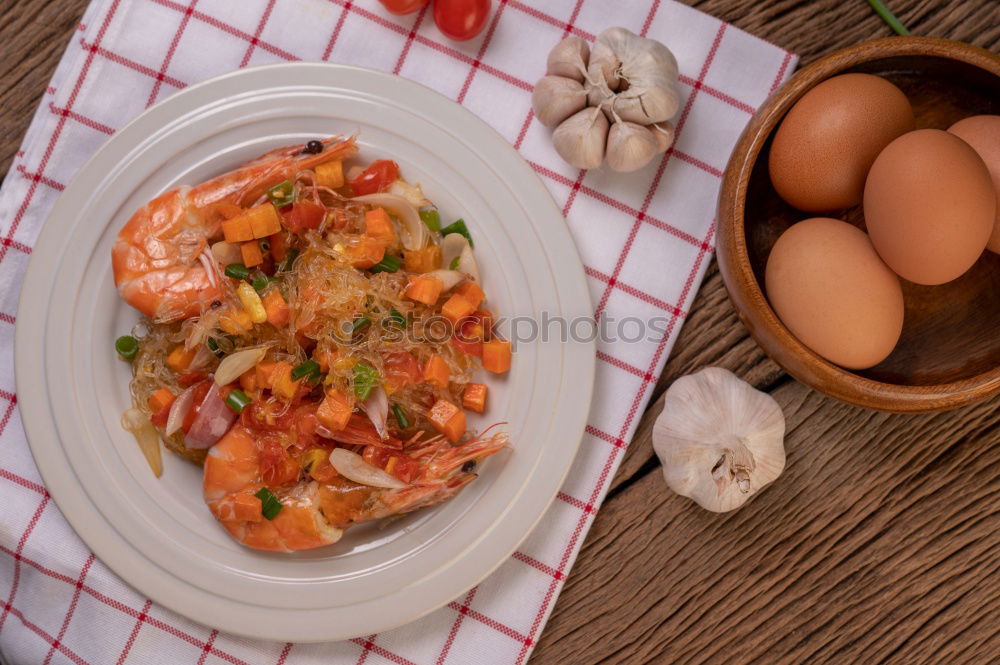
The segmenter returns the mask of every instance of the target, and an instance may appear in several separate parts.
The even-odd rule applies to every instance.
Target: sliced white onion
[[[465,275],[457,270],[450,270],[441,269],[422,274],[425,277],[433,277],[441,281],[443,285],[443,292],[447,292],[459,283],[465,279]]]
[[[171,436],[181,429],[184,420],[193,405],[194,392],[196,384],[189,387],[185,390],[176,398],[171,406],[164,431],[167,436]]]
[[[404,232],[402,242],[404,248],[408,250],[421,249],[426,246],[430,237],[429,231],[424,223],[420,218],[417,208],[405,198],[395,194],[385,193],[378,193],[355,197],[351,200],[357,202],[380,206],[397,216],[403,224]]]
[[[401,489],[407,487],[407,484],[381,469],[369,464],[359,455],[343,448],[335,448],[329,455],[330,464],[342,475],[355,482],[369,486],[390,489]]]
[[[199,254],[199,260],[204,268],[208,277],[210,284],[214,288],[217,284],[217,269],[218,263],[212,255],[206,250]]]
[[[197,371],[206,368],[214,355],[207,347],[205,344],[201,344],[198,348],[194,357],[188,367],[188,371]]]
[[[398,179],[389,186],[388,193],[403,197],[413,205],[418,208],[431,205],[430,203],[423,195],[420,185],[414,185],[406,182],[400,179]]]
[[[225,403],[221,396],[217,387],[213,385],[206,395],[199,408],[199,412],[185,438],[185,445],[192,449],[205,449],[211,447],[227,432],[238,416]]]
[[[384,440],[387,436],[386,426],[388,413],[388,398],[386,393],[382,386],[376,386],[371,392],[367,400],[360,404],[360,408],[364,410],[375,427],[377,433]]]
[[[457,233],[451,233],[443,237],[440,247],[442,258],[441,267],[444,269],[450,269],[454,260],[460,257],[464,247],[468,245],[468,242],[464,235]]]
[[[213,244],[211,248],[212,254],[217,261],[224,266],[234,263],[242,263],[242,255],[239,246],[224,241],[220,241]]]
[[[120,425],[134,436],[155,477],[160,477],[162,473],[162,461],[160,447],[160,439],[158,433],[146,415],[138,409],[130,408],[123,413]]]
[[[346,181],[353,181],[364,172],[365,168],[359,165],[355,165],[350,167],[349,167],[346,173]]]
[[[215,381],[217,385],[223,386],[236,380],[244,373],[258,364],[266,356],[267,347],[254,347],[234,352],[223,359],[215,373]]]
[[[480,278],[477,264],[471,247],[467,241],[465,247],[463,248],[459,258],[458,271],[466,274],[474,280],[478,282]]]

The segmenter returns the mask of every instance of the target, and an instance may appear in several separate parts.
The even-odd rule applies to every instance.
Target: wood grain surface
[[[987,664],[1000,661],[1000,398],[952,412],[917,416],[890,415],[851,407],[822,396],[790,378],[762,353],[736,318],[713,261],[643,419],[532,658],[537,664],[649,663],[907,663]],[[651,425],[661,408],[663,391],[675,378],[710,364],[726,367],[775,397],[786,413],[788,464],[782,477],[739,511],[726,515],[711,514],[667,491],[650,445]],[[86,5],[86,0],[0,0],[0,173],[6,172],[55,66]],[[802,64],[842,46],[891,33],[863,0],[687,0],[689,4],[802,55]],[[889,0],[888,4],[915,34],[960,39],[1000,53],[1000,4],[995,0]]]

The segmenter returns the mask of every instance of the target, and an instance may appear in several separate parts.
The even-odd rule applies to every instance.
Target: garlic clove
[[[657,123],[647,126],[652,133],[658,144],[658,153],[666,152],[673,144],[675,136],[675,129],[672,123],[668,121]]]
[[[635,171],[647,165],[659,151],[659,144],[653,132],[643,126],[630,122],[615,122],[611,127],[608,137],[606,152],[607,165],[614,171],[626,173]]]
[[[583,84],[587,71],[587,65],[590,55],[590,50],[586,41],[579,37],[571,36],[562,40],[550,51],[547,61],[547,73],[571,79]]]
[[[587,72],[592,85],[605,85],[610,92],[618,90],[622,82],[618,75],[618,71],[622,64],[619,56],[609,44],[598,39],[591,50]]]
[[[573,114],[585,107],[587,102],[587,97],[580,82],[560,76],[548,75],[538,81],[532,95],[532,105],[536,116],[541,123],[548,127],[554,127]]]
[[[621,119],[644,125],[652,124],[669,120],[676,114],[680,104],[680,98],[675,88],[643,83],[632,86],[626,91],[618,94],[614,100],[613,107]]]
[[[689,497],[707,510],[725,512],[739,507],[752,495],[777,478],[785,467],[784,441],[785,421],[779,405],[770,395],[757,390],[725,369],[712,367],[676,380],[666,392],[663,410],[653,427],[653,446],[663,466],[664,477],[669,487],[678,494]]]
[[[579,169],[593,169],[603,162],[608,135],[609,123],[603,112],[597,108],[585,108],[571,116],[560,124],[553,133],[553,145],[560,156],[569,164]]]
[[[591,52],[591,64],[588,70],[592,84],[588,92],[588,102],[593,106],[600,104],[613,119],[621,119],[644,125],[670,120],[678,110],[680,98],[677,90],[678,72],[676,60],[667,47],[655,40],[640,37],[621,27],[612,27],[599,34]],[[607,90],[603,89],[601,83],[607,79]]]

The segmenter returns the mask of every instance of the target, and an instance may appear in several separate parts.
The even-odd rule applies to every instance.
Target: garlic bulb
[[[676,60],[670,51],[661,42],[637,36],[624,28],[616,27],[607,29],[600,33],[592,50],[590,66],[588,70],[592,84],[597,86],[601,93],[591,92],[589,103],[595,106],[595,97],[603,97],[600,106],[609,114],[615,112],[621,119],[644,125],[661,122],[672,118],[678,110],[680,99],[677,91],[678,71]],[[616,57],[620,64],[609,77],[607,68],[614,63]],[[595,64],[595,59],[598,55],[604,58]],[[609,50],[614,56],[602,56]]]
[[[582,84],[575,80],[561,76],[547,75],[538,81],[532,95],[532,105],[536,116],[541,123],[548,127],[554,127],[573,114],[585,107],[587,103],[587,97]]]
[[[667,391],[663,410],[653,426],[653,446],[662,463],[665,480],[672,490],[695,501],[704,508],[717,512],[733,510],[781,474],[785,463],[783,442],[785,423],[780,407],[770,395],[757,390],[727,370],[713,367],[676,380]]]
[[[555,46],[548,55],[547,64],[547,74],[554,75],[571,79],[583,84],[587,71],[587,63],[590,57],[590,50],[586,41],[579,37],[571,36],[564,39]]]
[[[576,168],[585,169],[595,168],[600,165],[604,157],[609,128],[609,122],[601,110],[597,108],[586,108],[574,114],[560,124],[553,133],[553,144],[559,155],[568,163]]]
[[[658,141],[653,132],[643,126],[630,122],[623,121],[614,123],[611,127],[608,137],[606,156],[607,164],[612,170],[620,172],[630,172],[640,169],[651,161],[653,157],[660,152]]]

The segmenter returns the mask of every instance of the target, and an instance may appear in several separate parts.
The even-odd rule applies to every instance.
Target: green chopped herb
[[[279,209],[288,206],[294,202],[294,188],[293,184],[289,179],[274,186],[267,191],[267,194],[272,203]]]
[[[412,424],[405,410],[399,404],[394,404],[392,407],[393,414],[398,424],[401,429],[407,429]]]
[[[320,367],[319,363],[313,360],[308,360],[291,369],[291,377],[293,380],[297,380],[308,377],[312,379],[318,378],[320,374]]]
[[[367,327],[371,322],[371,317],[367,314],[363,314],[354,320],[352,324],[352,333],[355,333]]]
[[[254,496],[261,500],[263,517],[268,520],[273,520],[279,514],[283,507],[281,503],[273,493],[266,488],[261,488]]]
[[[363,401],[367,399],[378,382],[378,374],[376,370],[365,362],[358,362],[353,369],[353,392],[358,399]]]
[[[243,280],[247,279],[250,274],[250,270],[245,265],[238,263],[227,265],[224,271],[225,275],[234,279]]]
[[[227,354],[220,347],[216,339],[211,337],[209,337],[206,344],[209,349],[216,357],[221,358]]]
[[[291,272],[294,262],[299,254],[299,250],[295,248],[289,248],[284,259],[278,268],[279,272]]]
[[[273,280],[262,272],[258,270],[252,274],[251,284],[257,292],[261,292],[267,288],[267,287]]]
[[[388,321],[400,328],[406,327],[406,317],[400,312],[396,309],[392,308],[388,317]]]
[[[226,405],[234,412],[238,414],[253,400],[240,389],[235,389],[230,392],[225,401]]]
[[[402,264],[400,258],[392,255],[385,255],[382,260],[370,269],[373,273],[383,272],[394,273],[398,271]]]
[[[431,231],[438,232],[441,230],[440,215],[436,209],[421,209],[419,213],[420,218]]]
[[[470,244],[470,247],[475,247],[469,231],[464,220],[460,219],[440,230],[443,237],[453,233],[458,233],[466,237]]]
[[[137,340],[129,334],[116,339],[115,344],[115,349],[122,359],[131,362],[135,357],[139,349],[139,344]]]
[[[455,270],[458,268],[460,261],[460,256],[455,256],[450,263],[449,268],[451,270]]]

